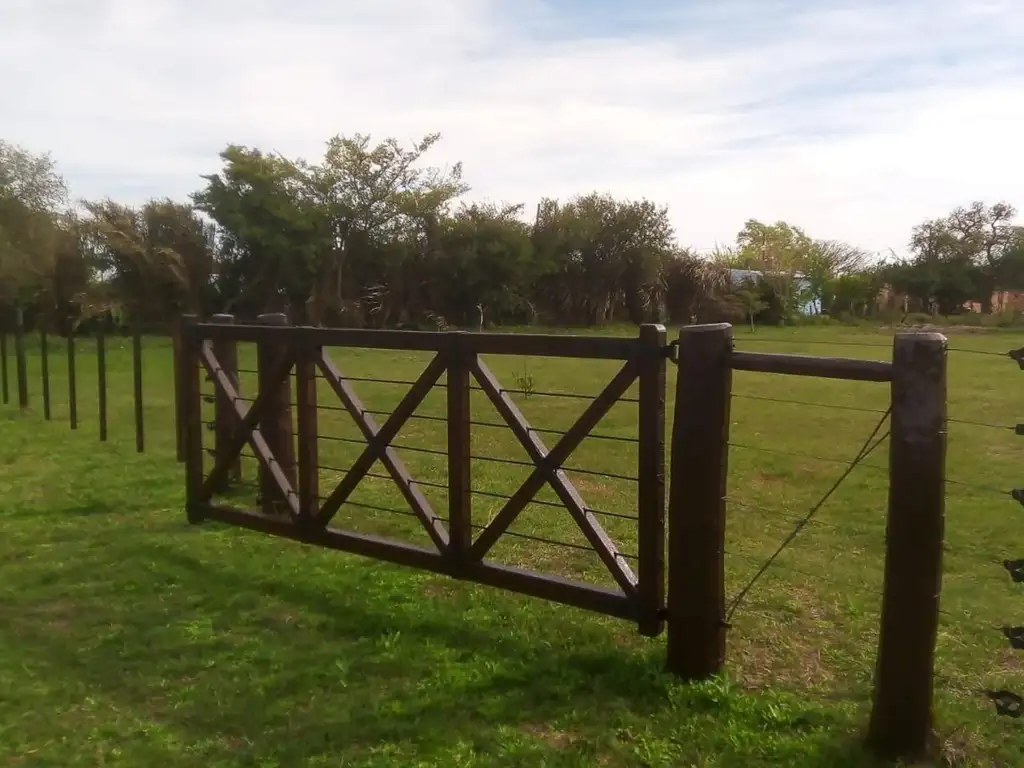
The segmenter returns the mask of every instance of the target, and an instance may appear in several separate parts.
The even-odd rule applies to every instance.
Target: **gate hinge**
[[[673,340],[667,344],[663,349],[663,353],[666,358],[672,362],[677,363],[679,356],[678,352],[679,344],[678,340]]]

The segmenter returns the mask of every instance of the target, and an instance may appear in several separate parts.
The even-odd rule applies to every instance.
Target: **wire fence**
[[[1014,417],[1024,399],[1015,396],[1017,370],[1024,367],[1021,350],[971,349],[950,343],[945,575],[937,668],[941,696],[960,695],[990,701],[998,714],[1016,718],[1024,715],[1024,656],[1024,604],[1011,586],[1024,583],[1024,559],[1008,556],[1024,554],[1024,520],[1014,512],[1024,503],[1024,491],[1007,478],[1019,478],[1019,438],[1024,430]],[[755,493],[739,493],[743,478],[731,483],[729,519],[734,522],[755,514],[760,525],[769,520],[781,523],[764,536],[782,536],[778,545],[757,556],[731,549],[727,553],[738,573],[726,613],[730,625],[747,614],[761,624],[777,622],[783,610],[771,590],[797,591],[805,600],[808,592],[842,594],[845,608],[832,613],[836,631],[831,641],[847,645],[852,625],[863,631],[861,658],[868,660],[870,644],[877,642],[876,622],[852,620],[850,602],[878,610],[883,573],[885,465],[868,459],[885,443],[885,434],[879,435],[887,414],[880,395],[878,408],[866,403],[870,394],[841,392],[842,387],[816,384],[798,388],[809,397],[794,396],[793,390],[776,396],[764,386],[734,390],[734,400],[750,403],[743,415],[754,413],[754,408],[792,409],[793,431],[805,435],[797,449],[779,443],[777,429],[761,429],[761,443],[748,437],[758,417],[734,420],[745,432],[730,441],[733,462],[739,450],[800,463],[809,484],[813,473],[824,481],[828,473],[806,471],[811,464],[828,467],[835,477],[818,496],[796,506],[791,498],[772,505]],[[754,334],[740,339],[740,348],[750,343],[789,352],[834,346],[891,354],[891,342],[761,338]],[[852,458],[806,451],[807,433],[821,430],[812,414],[837,414],[817,422],[834,424],[827,441],[837,445],[851,444]],[[868,508],[869,514],[850,514],[841,522],[817,519],[831,499],[833,507],[848,511]],[[740,524],[739,548],[749,541],[751,526]],[[812,546],[795,557],[791,550],[803,538]],[[857,414],[879,417],[874,425],[852,421]],[[842,490],[865,471],[877,477],[862,478],[857,488]],[[874,493],[874,505],[857,501],[866,491]],[[869,435],[854,453],[858,431]],[[760,496],[779,497],[769,486]],[[824,390],[835,396],[832,401],[820,395]],[[778,577],[773,584],[766,583],[769,573]],[[983,342],[989,345],[1002,341],[988,337]]]
[[[864,684],[876,640],[884,560],[888,392],[872,385],[739,373],[734,391],[726,557],[729,569],[727,615],[743,670],[755,676],[772,649],[793,661],[792,677],[813,687],[846,677]],[[1024,484],[1017,458],[1024,427],[1016,421],[1018,371],[1024,367],[1024,352],[993,349],[1005,340],[981,335],[950,344],[945,576],[938,670],[944,689],[986,699],[1001,716],[1021,717],[1024,686],[1024,605],[1019,596],[1024,577]],[[92,339],[77,339],[77,379],[65,353],[55,342],[43,358],[33,349],[26,378],[31,396],[51,419],[71,418],[76,427],[99,430],[100,402],[108,398],[109,430],[128,430],[134,423],[129,405],[135,387],[131,338],[107,338],[103,352],[108,368],[102,377],[98,348]],[[627,560],[636,560],[637,402],[635,390],[626,394],[563,467]],[[576,415],[596,396],[611,367],[584,373],[572,361],[542,362],[517,358],[493,365],[500,378],[517,385],[502,390],[536,421],[530,432],[554,443],[567,434]],[[608,581],[607,574],[554,491],[546,488],[531,502],[493,554],[512,565],[536,563],[569,577]],[[510,500],[535,466],[477,385],[472,387],[474,530],[479,531]],[[446,382],[440,380],[391,445],[409,467],[415,487],[438,511],[448,508],[444,442]],[[349,521],[369,533],[417,537],[423,529],[392,475],[379,462],[366,473],[367,483],[345,501]],[[363,414],[386,422],[426,357],[365,354],[346,362],[346,378],[364,398]],[[320,378],[318,472],[324,491],[337,486],[365,446],[367,438]],[[161,448],[171,445],[160,433],[174,421],[169,362],[147,357],[143,407],[159,427],[146,433]],[[784,352],[841,348],[888,359],[892,342],[778,338],[751,334],[737,337],[738,348],[764,346]],[[249,450],[241,458],[242,473],[231,492],[239,503],[260,504],[259,462]],[[239,344],[240,403],[251,406],[259,377],[254,346]],[[836,647],[813,675],[799,654],[807,637]],[[206,381],[203,418],[212,427],[216,397]],[[217,449],[211,428],[203,447],[211,461]],[[18,397],[16,380],[6,387],[8,402]],[[162,341],[160,355],[169,355],[169,343]]]

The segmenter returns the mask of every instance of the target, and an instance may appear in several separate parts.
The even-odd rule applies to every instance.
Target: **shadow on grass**
[[[525,626],[504,625],[498,616],[475,622],[466,615],[476,601],[494,594],[480,588],[455,598],[417,594],[424,586],[397,568],[338,557],[338,581],[320,590],[261,575],[254,564],[210,565],[172,545],[114,543],[104,555],[114,564],[145,563],[152,581],[148,590],[162,599],[161,625],[142,607],[134,611],[131,594],[141,583],[117,584],[117,575],[84,563],[62,576],[99,587],[96,599],[110,608],[110,617],[92,617],[95,624],[116,624],[120,630],[100,642],[80,643],[89,626],[75,626],[62,634],[37,621],[21,622],[15,637],[64,680],[73,678],[126,707],[175,727],[186,741],[216,741],[291,765],[315,755],[368,755],[381,744],[403,744],[415,754],[440,755],[457,741],[469,744],[479,753],[500,752],[509,728],[521,734],[538,735],[556,750],[571,747],[580,759],[640,738],[657,721],[678,740],[699,739],[704,750],[718,742],[727,750],[738,722],[752,733],[818,734],[814,765],[867,765],[861,748],[848,737],[848,725],[824,712],[795,707],[792,716],[765,715],[752,697],[726,690],[723,685],[681,686],[661,671],[661,642],[648,653],[617,645],[600,626],[575,624],[576,612],[550,612],[550,607],[523,602],[507,603]],[[197,624],[208,627],[206,633],[180,631]]]

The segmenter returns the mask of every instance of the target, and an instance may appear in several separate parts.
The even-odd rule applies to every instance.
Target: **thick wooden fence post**
[[[280,343],[263,341],[257,345],[257,363],[260,394],[268,390],[273,392],[260,421],[260,430],[272,455],[293,488],[297,487],[296,464],[291,402],[291,376],[287,377],[283,382],[273,382],[269,379],[281,355],[289,352],[287,346]],[[287,500],[283,499],[272,477],[260,467],[259,478],[262,511],[269,515],[280,515],[287,509]],[[261,314],[257,319],[258,324],[276,326],[288,326],[287,316],[282,313]]]
[[[236,427],[237,417],[234,404],[224,393],[217,389],[214,398],[214,452],[215,462],[219,462],[228,449]],[[240,387],[237,358],[237,344],[235,340],[219,338],[213,342],[213,353],[226,376],[240,394]],[[225,492],[232,482],[238,482],[241,477],[241,462],[240,457],[217,489],[218,494]],[[235,324],[234,314],[218,314],[212,316],[211,321],[218,324],[227,325]]]
[[[641,634],[650,637],[660,634],[664,627],[662,614],[665,598],[664,575],[665,553],[665,409],[667,363],[665,354],[667,335],[664,326],[657,324],[646,324],[640,327],[639,338],[642,354],[638,379],[638,470],[637,501],[638,523],[638,590],[642,614],[637,628]]]
[[[938,630],[944,524],[946,432],[946,338],[938,333],[897,334],[894,344],[889,472],[890,478],[883,603],[873,703],[869,732],[869,747],[880,757],[913,761],[925,757],[933,742],[933,689],[934,657]]]
[[[202,418],[200,359],[201,340],[197,336],[195,326],[199,318],[194,315],[183,315],[180,320],[180,326],[175,330],[178,341],[176,361],[177,367],[176,374],[177,430],[181,437],[181,445],[186,472],[186,511],[188,522],[194,524],[202,522],[205,518],[200,498],[204,475],[203,423]]]
[[[671,440],[667,620],[667,664],[669,671],[687,680],[701,680],[720,672],[724,664],[726,642],[724,548],[725,528],[725,504],[730,420],[732,328],[728,323],[686,327],[680,330],[674,421]]]
[[[67,340],[68,391],[69,401],[69,423],[72,430],[78,429],[77,402],[76,352],[75,329],[71,328],[68,333]]]
[[[136,444],[137,452],[142,453],[145,449],[144,404],[143,357],[142,338],[141,329],[139,323],[135,321],[132,328],[133,395]]]
[[[98,396],[99,439],[104,442],[108,440],[108,415],[106,355],[107,348],[105,330],[101,323],[96,335],[97,378]]]
[[[45,329],[40,330],[40,348],[42,391],[44,414],[44,419],[50,421],[52,416],[51,407],[51,396],[49,370],[48,336]]]
[[[15,319],[15,345],[16,367],[19,407],[25,410],[29,405],[27,362],[24,334],[24,312],[19,306],[16,310]]]
[[[174,397],[174,409],[176,452],[177,461],[181,462],[185,461],[185,431],[184,394],[182,389],[184,360],[183,359],[182,331],[186,324],[194,324],[198,319],[194,316],[182,316],[178,322],[172,323],[171,334],[173,378],[175,382]]]
[[[8,339],[6,327],[0,325],[0,389],[2,389],[2,401],[4,405],[9,404],[10,398],[9,377],[8,360],[9,356],[8,349]]]
[[[471,415],[471,368],[473,361],[468,334],[464,331],[452,331],[449,336],[449,342],[446,379],[446,396],[449,520],[449,549],[447,553],[457,568],[466,564],[472,542]]]

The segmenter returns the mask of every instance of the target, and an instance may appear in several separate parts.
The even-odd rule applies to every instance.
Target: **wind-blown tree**
[[[324,215],[305,194],[305,175],[294,161],[237,145],[229,145],[220,155],[223,165],[220,173],[204,176],[207,185],[193,196],[194,205],[218,224],[217,289],[224,302],[224,309],[244,314],[301,309],[313,291],[317,254],[327,248],[322,232]]]
[[[537,283],[537,298],[547,316],[553,320],[574,324],[601,324],[624,316],[635,322],[657,317],[660,313],[664,298],[663,268],[676,249],[673,233],[666,209],[647,201],[619,201],[609,196],[593,193],[564,203],[545,198],[539,205],[533,233],[533,243],[539,259],[551,267]]]
[[[94,249],[96,262],[104,275],[105,295],[97,297],[96,306],[101,308],[125,310],[134,321],[163,324],[182,312],[203,313],[214,264],[214,228],[201,218],[191,206],[169,200],[152,200],[137,209],[108,200],[87,202],[82,205],[89,215],[83,226]]]
[[[665,288],[665,307],[668,320],[673,323],[716,322],[732,320],[737,312],[736,305],[731,298],[733,289],[728,269],[719,261],[712,259],[703,259],[686,250],[680,250],[670,256],[663,265],[662,278]]]

